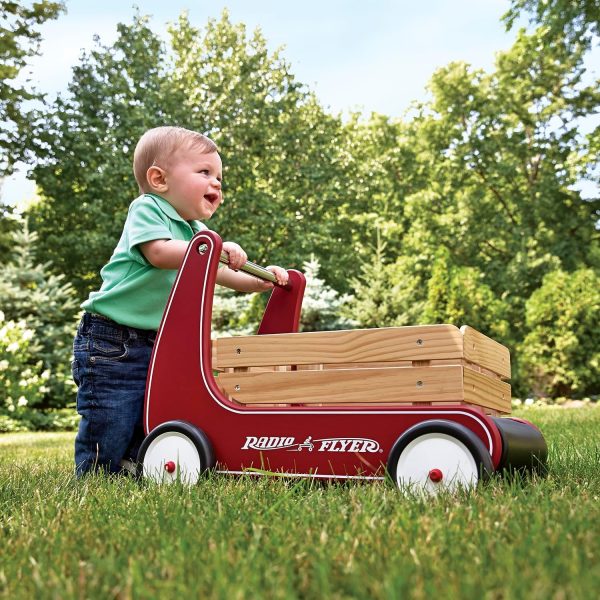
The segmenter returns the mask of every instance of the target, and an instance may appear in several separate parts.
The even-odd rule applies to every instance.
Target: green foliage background
[[[582,135],[581,120],[596,114],[600,106],[600,86],[585,73],[585,57],[598,49],[598,8],[595,2],[514,0],[504,20],[509,28],[524,14],[530,18],[529,28],[518,30],[513,48],[499,53],[490,73],[457,61],[438,70],[430,77],[428,101],[416,103],[405,117],[330,114],[309,89],[295,78],[281,51],[271,51],[259,29],[249,33],[243,23],[233,23],[226,12],[198,30],[184,14],[169,28],[169,42],[163,43],[143,14],[118,25],[118,38],[110,47],[100,44],[80,58],[66,92],[26,114],[18,109],[33,93],[10,84],[28,56],[35,54],[36,25],[61,13],[61,4],[42,2],[33,16],[17,3],[5,3],[24,24],[20,30],[2,29],[5,58],[12,56],[14,68],[0,72],[3,111],[14,121],[11,136],[2,138],[1,158],[8,173],[12,156],[29,157],[40,200],[27,211],[28,224],[37,237],[29,240],[26,267],[3,251],[0,278],[9,293],[0,298],[0,308],[14,324],[22,319],[44,349],[28,362],[51,370],[52,392],[44,395],[43,408],[62,406],[73,400],[68,385],[68,338],[77,312],[76,303],[99,285],[99,270],[112,253],[129,205],[138,193],[130,168],[136,141],[148,127],[173,123],[208,133],[218,144],[224,161],[224,205],[208,226],[242,245],[254,261],[300,268],[311,255],[318,263],[324,321],[313,315],[307,328],[338,327],[344,319],[360,328],[446,322],[471,325],[510,347],[514,362],[513,388],[518,395],[586,397],[600,394],[598,355],[599,198],[584,198],[576,186],[582,178],[599,184],[600,126]],[[65,300],[48,327],[16,271],[20,269],[39,278],[38,289],[59,290]],[[223,331],[253,327],[260,316],[261,300],[246,303],[224,298]],[[16,226],[9,207],[1,207],[0,248],[10,250]]]

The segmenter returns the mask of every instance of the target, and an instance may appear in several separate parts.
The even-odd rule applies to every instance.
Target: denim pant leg
[[[142,417],[147,372],[152,350],[153,338],[138,334],[139,330],[128,328],[99,317],[85,315],[79,328],[74,343],[74,354],[73,375],[78,386],[77,409],[81,416],[81,420],[75,442],[75,463],[78,476],[98,468],[111,473],[122,472],[121,463],[122,459],[135,459],[143,436]]]

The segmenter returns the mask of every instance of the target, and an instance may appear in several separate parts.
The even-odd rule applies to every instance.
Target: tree
[[[415,155],[414,138],[411,134],[410,125],[399,119],[392,119],[383,115],[372,114],[367,120],[355,113],[344,126],[339,160],[342,171],[336,184],[343,188],[342,201],[331,225],[331,237],[337,241],[337,250],[344,258],[338,262],[340,270],[334,277],[327,276],[327,280],[337,289],[350,292],[350,281],[356,274],[356,264],[370,264],[372,250],[378,247],[380,237],[385,240],[386,254],[394,259],[403,253],[404,246],[403,239],[410,225],[405,212],[406,198],[427,184],[427,178],[421,169]]]
[[[74,400],[74,385],[71,378],[70,365],[72,350],[72,341],[76,327],[76,316],[79,310],[74,288],[62,276],[53,274],[49,263],[37,264],[34,257],[34,247],[37,242],[37,234],[29,232],[26,222],[21,221],[21,229],[13,234],[12,255],[8,262],[0,266],[0,309],[6,322],[19,324],[17,329],[32,333],[30,337],[21,335],[23,342],[17,342],[20,349],[16,354],[27,357],[22,363],[31,371],[33,379],[43,376],[43,387],[40,397],[34,402],[30,397],[29,406],[36,404],[36,408],[61,408]]]
[[[244,293],[238,293],[221,286],[215,286],[212,322],[212,329],[217,337],[227,337],[237,335],[255,335],[259,322],[260,316],[255,306],[260,300],[260,294],[252,295]]]
[[[316,252],[325,270],[336,271],[336,242],[329,234],[342,191],[333,182],[339,182],[336,158],[341,127],[339,119],[326,114],[313,94],[295,79],[280,51],[269,52],[266,41],[258,29],[250,36],[243,24],[232,24],[225,10],[220,20],[210,20],[203,31],[192,27],[184,14],[171,30],[174,57],[173,88],[183,97],[190,128],[208,132],[218,144],[224,161],[224,204],[209,224],[225,238],[239,242],[255,262],[283,264],[287,267],[300,267],[310,252]]]
[[[176,123],[181,102],[165,77],[168,66],[164,48],[158,37],[148,27],[146,18],[137,16],[131,25],[118,24],[118,38],[112,47],[97,46],[75,66],[67,97],[59,97],[48,110],[43,125],[37,132],[39,161],[33,171],[40,193],[40,202],[29,211],[31,226],[40,235],[37,247],[40,259],[51,260],[57,272],[63,273],[83,297],[99,284],[99,269],[109,258],[119,237],[130,203],[139,193],[132,172],[132,157],[135,144],[144,131],[159,124]]]
[[[23,71],[29,59],[38,54],[41,35],[37,28],[45,22],[57,18],[65,5],[61,2],[38,1],[27,7],[21,2],[14,0],[0,0],[0,121],[5,124],[0,133],[0,175],[11,173],[15,163],[25,157],[26,149],[25,140],[28,136],[32,113],[26,106],[30,101],[42,99],[42,95],[32,90],[25,84],[18,83],[17,78]]]
[[[4,263],[9,257],[12,250],[12,233],[18,230],[19,226],[19,216],[14,207],[0,203],[0,264]]]
[[[351,278],[351,286],[353,294],[341,313],[361,327],[379,327],[412,325],[420,322],[424,304],[419,288],[423,287],[427,284],[420,276],[419,260],[412,256],[400,256],[390,263],[386,251],[386,243],[382,241],[380,236],[376,232],[376,244],[363,258],[358,276]]]
[[[597,88],[582,83],[582,49],[573,55],[560,40],[549,40],[543,31],[530,36],[520,33],[513,48],[498,56],[496,71],[490,75],[456,62],[436,72],[431,81],[432,101],[422,106],[414,125],[418,160],[427,166],[431,178],[428,188],[406,199],[406,212],[412,224],[405,238],[404,252],[431,254],[431,248],[442,246],[448,248],[456,265],[477,268],[484,276],[484,283],[511,306],[510,319],[517,330],[522,329],[525,301],[540,284],[543,276],[561,264],[567,270],[592,263],[599,234],[595,227],[600,207],[599,200],[585,200],[572,188],[578,175],[571,167],[587,150],[578,135],[578,117],[589,114],[597,108],[599,96]]]
[[[349,295],[341,295],[335,290],[329,286],[325,282],[319,275],[321,267],[317,258],[313,255],[309,261],[305,261],[302,269],[306,279],[306,287],[303,300],[300,326],[302,331],[326,331],[352,328],[355,323],[343,316],[344,308],[350,300]]]
[[[184,14],[171,29],[171,46],[168,52],[148,27],[146,18],[138,17],[131,26],[119,24],[119,37],[113,47],[98,47],[76,67],[67,98],[59,98],[48,115],[47,132],[39,132],[48,154],[33,171],[43,199],[31,212],[32,227],[40,233],[40,249],[75,285],[83,296],[98,284],[98,271],[111,254],[130,203],[137,193],[130,165],[134,146],[145,129],[162,123],[176,124],[209,134],[218,144],[224,160],[224,206],[208,224],[225,238],[239,242],[255,262],[300,266],[311,250],[317,248],[325,266],[334,265],[339,254],[329,232],[339,194],[333,186],[340,120],[325,114],[312,94],[295,81],[280,53],[269,53],[259,31],[249,38],[243,25],[233,25],[225,12],[220,21],[210,20],[204,33],[192,27]]]
[[[593,42],[593,36],[597,36],[600,32],[600,4],[595,0],[512,0],[510,9],[503,17],[508,29],[512,28],[519,16],[524,13],[530,16],[530,23],[550,28],[553,33],[573,41],[583,42],[589,45]]]
[[[583,198],[576,190],[577,180],[594,169],[599,136],[597,130],[586,138],[579,134],[580,120],[597,111],[600,97],[597,86],[584,80],[586,44],[556,36],[551,28],[541,28],[530,34],[520,31],[513,48],[498,55],[495,71],[489,73],[455,62],[435,72],[430,83],[431,99],[417,106],[415,119],[397,127],[398,155],[404,157],[405,184],[394,198],[397,239],[388,245],[383,266],[379,256],[363,265],[363,272],[356,285],[351,315],[362,325],[373,326],[462,321],[480,328],[515,349],[528,331],[525,316],[527,299],[541,286],[545,275],[559,269],[572,272],[585,267],[600,268],[599,232],[600,200]],[[522,390],[521,367],[515,360],[516,388]],[[374,220],[385,212],[373,201]],[[392,162],[385,150],[383,160]]]

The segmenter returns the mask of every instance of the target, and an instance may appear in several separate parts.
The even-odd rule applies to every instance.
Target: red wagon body
[[[237,402],[225,393],[214,370],[211,322],[214,287],[221,251],[221,239],[212,231],[198,233],[192,240],[170,296],[156,341],[148,376],[144,414],[145,440],[138,460],[146,475],[168,480],[183,476],[194,481],[198,472],[211,468],[227,473],[284,473],[288,475],[327,478],[384,478],[387,470],[395,480],[419,481],[430,487],[449,480],[450,472],[476,470],[476,476],[467,472],[467,483],[493,471],[509,467],[544,470],[546,447],[541,433],[529,423],[490,415],[480,406],[470,406],[460,402],[441,405],[404,405],[386,402],[370,404],[344,403],[344,387],[342,383],[334,404],[303,402],[289,405],[284,394],[274,402],[272,389],[266,406],[255,399],[250,405]],[[273,290],[258,335],[292,333],[297,331],[304,285],[303,275],[290,270],[290,286]],[[372,372],[365,371],[363,379],[366,383]]]

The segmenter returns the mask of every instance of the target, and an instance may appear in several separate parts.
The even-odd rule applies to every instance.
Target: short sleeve
[[[194,233],[199,233],[200,231],[204,231],[208,230],[208,228],[205,224],[200,221],[196,220],[194,220],[189,222],[192,229]]]
[[[169,228],[168,218],[160,209],[152,199],[144,196],[133,203],[130,208],[126,223],[127,235],[127,249],[130,253],[137,245],[147,242],[159,239],[172,239],[173,236]]]

